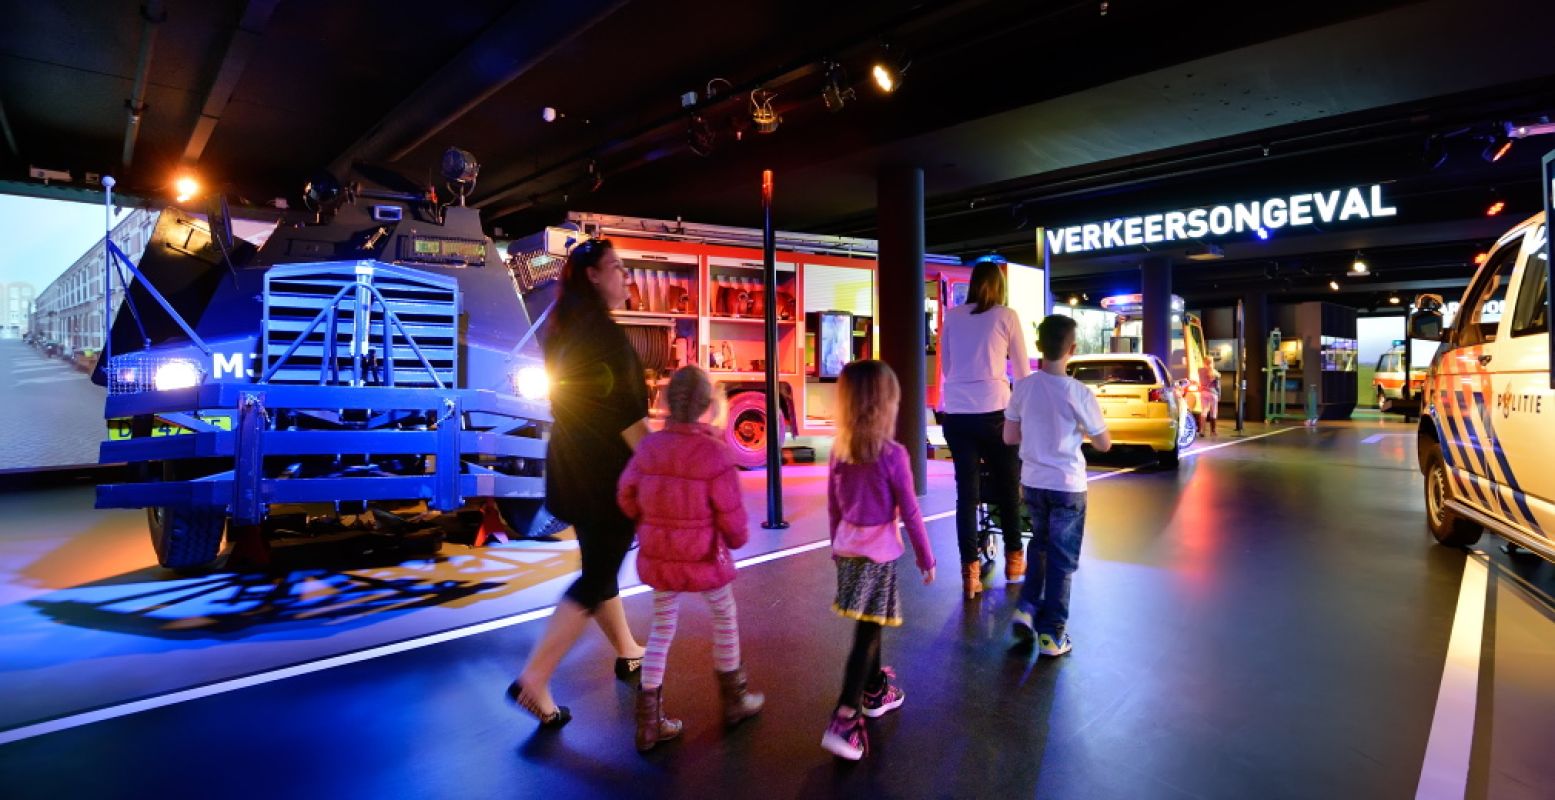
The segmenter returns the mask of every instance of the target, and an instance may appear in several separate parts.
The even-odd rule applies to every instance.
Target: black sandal
[[[556,710],[548,714],[543,713],[535,699],[529,695],[520,680],[514,680],[506,690],[507,700],[535,717],[539,721],[541,729],[557,729],[568,723],[572,717],[569,709],[564,706],[557,706]]]
[[[615,661],[614,669],[616,678],[625,682],[630,682],[636,679],[640,679],[643,657],[631,658],[622,658],[618,657]]]

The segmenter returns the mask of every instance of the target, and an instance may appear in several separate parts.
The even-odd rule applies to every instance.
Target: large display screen
[[[106,429],[103,414],[106,392],[89,380],[103,343],[105,299],[104,235],[109,220],[101,204],[0,194],[0,241],[6,244],[0,261],[0,406],[6,410],[6,423],[0,426],[0,472],[96,464]],[[159,211],[126,207],[115,210],[111,228],[114,243],[134,262],[138,262],[154,230]],[[234,234],[261,243],[276,224],[233,219]],[[115,312],[122,299],[122,286],[115,281],[109,305]]]

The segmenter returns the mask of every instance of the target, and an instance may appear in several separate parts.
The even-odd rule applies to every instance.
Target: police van
[[[1551,384],[1550,269],[1546,214],[1538,214],[1499,238],[1465,293],[1450,328],[1443,325],[1439,297],[1421,296],[1409,325],[1412,338],[1441,341],[1426,378],[1418,434],[1419,465],[1424,477],[1428,526],[1439,543],[1455,546],[1473,545],[1486,529],[1551,560],[1555,560],[1555,395]]]

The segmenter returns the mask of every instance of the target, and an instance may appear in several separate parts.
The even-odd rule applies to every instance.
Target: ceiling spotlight
[[[541,112],[541,116],[542,120],[548,123],[554,122],[558,119],[566,116],[553,107],[544,107]]]
[[[1401,303],[1401,299],[1398,295],[1394,294],[1389,296],[1388,300],[1390,304],[1397,305]]]
[[[843,110],[846,104],[856,98],[856,92],[848,83],[846,72],[840,64],[834,61],[824,61],[825,81],[822,91],[823,102],[828,110],[835,113]]]
[[[1355,256],[1350,269],[1350,272],[1355,275],[1366,275],[1369,271],[1368,265],[1361,254],[1357,253]]]
[[[1257,228],[1256,234],[1259,240],[1266,241],[1270,238],[1270,231],[1265,227],[1261,226]]]
[[[1340,290],[1340,284],[1335,280],[1330,280],[1328,285],[1331,290],[1336,292]]]
[[[176,195],[176,202],[182,203],[187,202],[200,192],[200,185],[197,179],[189,174],[183,174],[176,178],[173,184]]]
[[[692,152],[701,157],[709,157],[717,146],[717,135],[713,128],[702,115],[693,115],[688,125],[688,144]]]
[[[1485,160],[1493,163],[1502,159],[1510,150],[1513,144],[1511,140],[1501,140],[1497,137],[1492,139],[1483,152],[1482,156]]]
[[[1484,264],[1488,258],[1488,252],[1483,251],[1475,254],[1472,260],[1474,265],[1478,266]]]
[[[776,93],[759,88],[752,91],[750,98],[751,112],[751,118],[758,132],[764,134],[770,134],[777,130],[781,122],[781,117],[772,107],[771,100],[776,97]]]
[[[1487,208],[1486,215],[1489,216],[1496,216],[1504,210],[1506,203],[1503,201],[1498,200],[1493,203]]]
[[[893,93],[900,87],[903,77],[910,66],[910,62],[902,62],[892,57],[889,45],[883,45],[881,55],[873,64],[871,68],[871,76],[878,89],[884,93],[889,94]]]
[[[1077,307],[1081,299],[1077,296],[1071,296],[1068,301],[1068,304],[1072,307]]]

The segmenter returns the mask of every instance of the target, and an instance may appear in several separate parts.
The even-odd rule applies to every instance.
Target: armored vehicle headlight
[[[513,382],[517,394],[525,399],[536,400],[548,397],[549,389],[549,377],[543,368],[537,366],[521,367],[514,375]]]
[[[184,360],[170,360],[157,367],[153,381],[155,389],[159,391],[166,391],[193,387],[199,383],[201,378],[198,368],[191,362]]]

